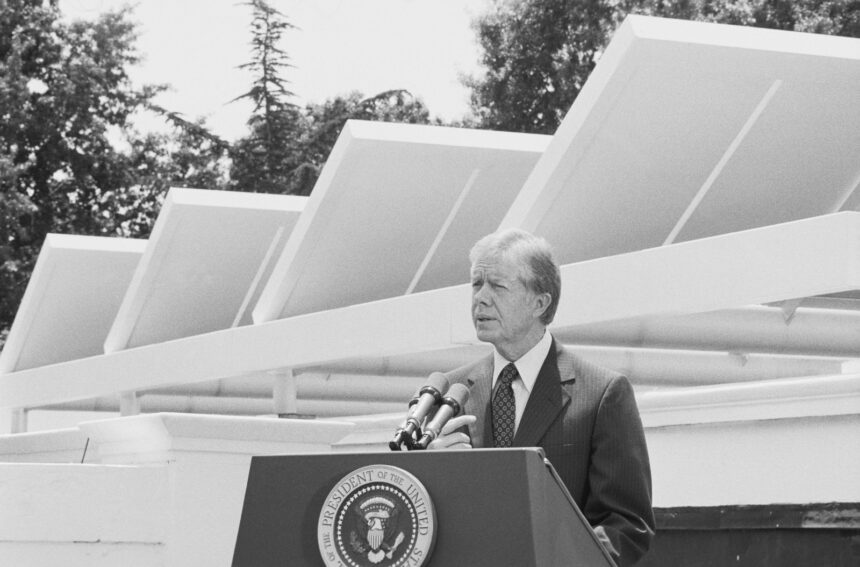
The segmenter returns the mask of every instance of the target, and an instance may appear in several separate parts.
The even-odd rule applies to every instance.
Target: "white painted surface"
[[[860,162],[854,157],[860,145],[860,47],[857,39],[637,16],[630,16],[616,33],[501,225],[528,229],[556,243],[559,263],[564,264],[820,215],[856,207],[856,199],[849,198],[860,182]]]
[[[110,543],[75,541],[77,542],[0,542],[0,564],[14,566],[53,567],[156,567],[166,565],[165,548],[164,544]]]
[[[349,121],[344,127],[328,159],[308,203],[254,311],[254,320],[260,322],[372,301],[468,281],[467,249],[480,237],[494,230],[550,139],[545,136],[418,125]]]
[[[296,454],[326,452],[356,426],[351,422],[244,418],[217,416],[154,414],[83,423],[79,428],[93,443],[101,465],[68,465],[0,464],[0,558],[12,558],[40,565],[51,564],[66,549],[72,566],[92,560],[94,565],[111,564],[190,566],[230,565],[241,513],[251,456],[257,454]]]
[[[860,437],[860,414],[841,416],[814,417],[783,420],[728,422],[646,429],[646,435],[652,466],[654,505],[660,507],[846,502],[860,502],[860,449],[857,442]]]
[[[111,326],[146,245],[144,240],[71,235],[48,234],[44,242],[7,340],[0,354],[0,374],[102,354],[102,344]]]
[[[348,422],[170,414],[152,414],[87,423],[80,426],[96,444],[102,463],[167,463],[171,515],[167,524],[167,564],[178,566],[209,566],[230,564],[238,530],[251,456],[265,454],[293,454],[327,452],[355,426]]]
[[[155,224],[146,249],[104,343],[105,352],[155,343],[250,323],[250,312],[305,204],[306,197],[173,188],[169,191]]]
[[[139,467],[69,464],[22,464],[2,463],[0,467],[0,538],[3,542],[35,543],[44,542],[99,542],[106,545],[126,543],[140,545],[159,544],[167,538],[171,494],[168,489],[168,472],[165,466],[151,466]]]

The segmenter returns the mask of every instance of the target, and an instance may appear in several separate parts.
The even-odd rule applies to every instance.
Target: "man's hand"
[[[476,417],[472,415],[463,415],[451,419],[444,426],[438,438],[429,444],[428,449],[433,450],[456,449],[472,449],[470,437],[465,433],[458,431],[459,429],[475,423]]]

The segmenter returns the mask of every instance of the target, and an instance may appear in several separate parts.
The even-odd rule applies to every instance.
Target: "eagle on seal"
[[[403,532],[397,534],[399,510],[395,502],[383,496],[371,496],[358,504],[354,511],[358,517],[355,525],[360,538],[368,544],[369,548],[367,555],[369,561],[374,564],[380,563],[386,558],[390,559],[397,548],[402,543],[404,536]]]

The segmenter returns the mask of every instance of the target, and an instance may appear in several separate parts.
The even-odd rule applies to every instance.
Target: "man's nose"
[[[473,294],[473,302],[483,304],[490,304],[490,294],[486,292],[488,285],[484,284],[477,288],[476,288]]]

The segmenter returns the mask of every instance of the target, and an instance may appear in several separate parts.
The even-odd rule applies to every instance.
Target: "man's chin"
[[[476,328],[476,336],[479,341],[492,343],[494,342],[495,334],[490,331],[491,330],[483,329],[479,328]]]

